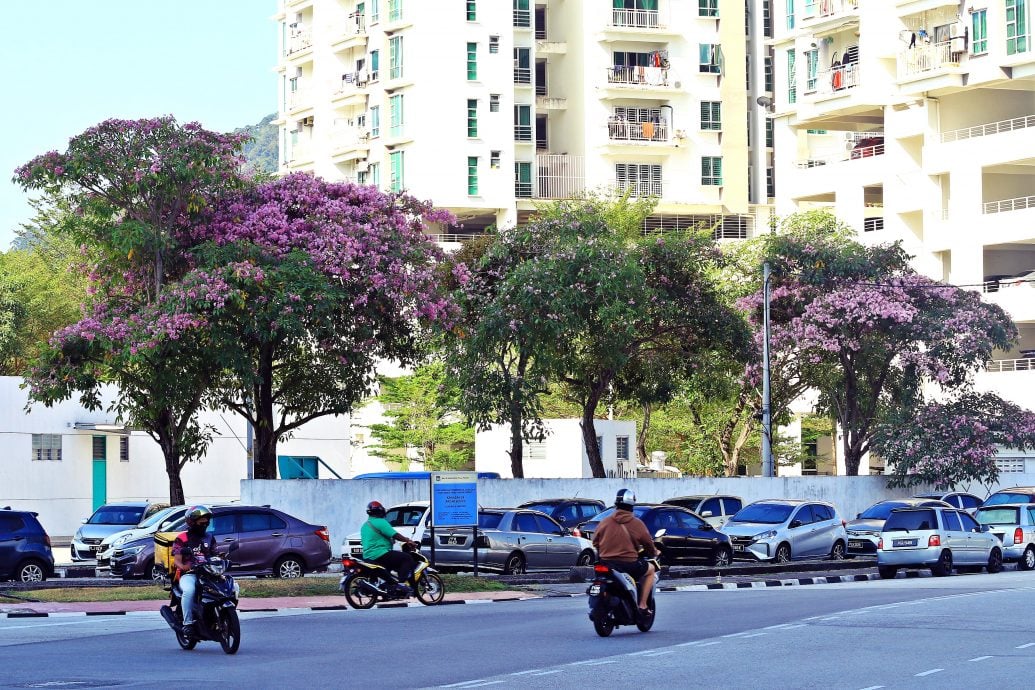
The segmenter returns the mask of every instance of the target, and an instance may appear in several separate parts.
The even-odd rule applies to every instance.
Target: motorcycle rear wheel
[[[373,587],[363,575],[354,575],[347,579],[344,585],[344,590],[347,601],[352,608],[359,609],[369,609],[376,603],[377,599],[376,595],[370,594],[364,591],[361,585],[367,585]]]
[[[224,652],[229,655],[235,654],[238,650],[240,645],[240,623],[238,614],[236,609],[222,609],[219,614],[220,620],[220,644]]]
[[[593,619],[594,630],[600,637],[607,637],[611,635],[615,628],[615,622],[613,616],[609,614]]]
[[[438,604],[443,600],[445,593],[444,583],[441,577],[434,573],[424,573],[416,583],[416,596],[421,603],[429,606]]]

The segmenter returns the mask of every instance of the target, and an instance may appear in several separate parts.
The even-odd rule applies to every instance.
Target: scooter
[[[233,564],[226,558],[217,556],[195,566],[191,571],[197,575],[197,585],[195,593],[195,635],[190,635],[184,629],[182,613],[182,592],[177,583],[172,586],[170,604],[161,607],[160,612],[162,616],[175,633],[178,642],[183,650],[193,650],[200,640],[218,641],[226,654],[236,654],[240,645],[240,624],[237,609],[240,588],[238,584],[226,572]]]
[[[610,636],[615,629],[624,625],[634,625],[642,632],[650,631],[654,623],[656,608],[655,596],[661,576],[660,560],[656,558],[648,560],[654,564],[656,574],[654,586],[649,594],[647,614],[641,618],[638,614],[639,594],[637,584],[629,574],[613,569],[605,563],[597,562],[594,566],[594,579],[587,590],[589,597],[589,617],[597,634],[602,637]],[[666,530],[659,530],[655,535],[655,539],[660,539]]]
[[[388,569],[376,563],[343,555],[342,560],[343,572],[338,589],[344,593],[350,606],[357,609],[369,609],[379,601],[395,601],[408,598],[411,594]],[[403,548],[404,552],[409,553],[416,563],[413,578],[417,588],[414,593],[420,602],[426,605],[437,605],[444,599],[445,589],[442,579],[426,557],[407,543]]]

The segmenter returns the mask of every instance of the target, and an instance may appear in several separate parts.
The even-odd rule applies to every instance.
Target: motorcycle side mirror
[[[666,529],[662,528],[656,531],[654,535],[654,539],[659,539],[663,537],[667,532]]]

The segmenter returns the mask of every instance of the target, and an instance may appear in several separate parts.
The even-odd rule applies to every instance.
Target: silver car
[[[573,535],[550,517],[541,512],[521,509],[484,509],[479,512],[479,524],[477,538],[478,567],[501,571],[505,574],[519,574],[531,570],[559,569],[579,565],[591,565],[596,557],[591,541]],[[474,561],[474,536],[471,528],[436,528],[434,535],[435,544],[434,557],[436,567],[470,568]],[[432,534],[426,530],[422,540],[422,553],[431,558]]]
[[[1035,503],[1025,503],[1023,504],[1003,504],[978,508],[975,518],[979,524],[988,526],[992,534],[1001,541],[1004,562],[1016,562],[1018,570],[1035,570]]]
[[[720,530],[731,537],[734,558],[766,561],[785,562],[794,559],[828,557],[835,560],[844,559],[847,539],[843,521],[832,504],[819,501],[780,499],[771,499],[753,502],[735,514]]]
[[[916,498],[902,498],[882,501],[875,503],[846,524],[847,542],[847,556],[852,557],[858,556],[869,557],[875,557],[882,527],[892,510],[900,508],[934,506],[950,508],[955,507],[944,501],[934,499]]]
[[[965,569],[978,570],[985,567],[990,574],[1002,570],[1003,554],[1000,541],[990,532],[988,527],[979,525],[972,516],[963,510],[935,507],[893,509],[883,526],[877,552],[878,571],[881,578],[889,579],[895,577],[899,569],[930,569],[934,576],[949,576],[954,568],[961,571]]]
[[[136,527],[154,513],[167,506],[163,504],[150,504],[146,502],[120,502],[101,506],[89,518],[82,520],[83,524],[77,531],[72,540],[71,547],[71,556],[73,561],[92,560],[100,553],[102,541],[112,534]]]

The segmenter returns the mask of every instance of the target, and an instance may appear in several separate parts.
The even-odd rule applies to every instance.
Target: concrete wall
[[[885,477],[781,477],[774,478],[598,479],[504,479],[479,481],[479,504],[485,507],[511,506],[534,499],[575,496],[597,498],[611,504],[617,491],[624,487],[632,488],[641,502],[656,502],[679,495],[727,493],[740,496],[747,502],[776,497],[819,499],[832,502],[847,520],[879,500],[910,495],[916,491],[888,490]],[[302,480],[286,481],[253,480],[241,482],[241,495],[243,503],[271,505],[297,517],[328,527],[331,535],[332,553],[338,555],[345,536],[358,530],[365,519],[365,505],[372,500],[378,500],[387,506],[429,498],[429,483],[424,481],[360,480]],[[1002,486],[1035,485],[1035,474],[1003,474]],[[968,488],[979,495],[985,495],[979,486]]]

